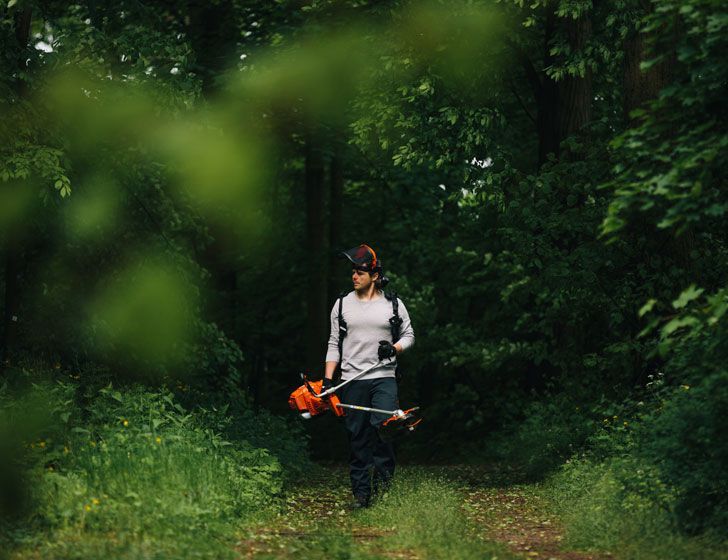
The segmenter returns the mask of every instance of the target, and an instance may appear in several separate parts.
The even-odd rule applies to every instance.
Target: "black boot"
[[[369,496],[357,496],[355,495],[352,503],[350,507],[353,510],[358,510],[368,508],[370,505],[370,500]]]
[[[373,480],[373,499],[378,500],[385,496],[390,490],[392,481],[392,477],[382,477],[375,473]]]

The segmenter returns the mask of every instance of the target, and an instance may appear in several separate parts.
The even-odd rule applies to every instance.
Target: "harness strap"
[[[339,336],[338,340],[339,358],[339,362],[334,374],[334,379],[337,380],[341,377],[341,370],[343,355],[343,342],[348,333],[348,326],[343,317],[343,298],[350,292],[344,291],[339,294],[338,303],[338,316]]]
[[[399,316],[398,307],[398,298],[396,292],[389,293],[385,292],[385,297],[390,300],[392,304],[393,314],[389,321],[393,344],[399,340],[401,335],[401,326],[403,322],[402,318]]]

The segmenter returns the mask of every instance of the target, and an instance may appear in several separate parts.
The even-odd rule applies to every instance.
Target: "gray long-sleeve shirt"
[[[360,300],[353,291],[343,298],[342,314],[347,326],[347,336],[344,338],[341,361],[342,380],[349,379],[378,361],[377,351],[381,340],[393,341],[389,321],[393,314],[392,302],[382,294],[369,301]],[[331,328],[326,357],[326,361],[339,361],[339,336],[338,299],[331,310]],[[415,338],[408,312],[402,301],[398,299],[398,313],[402,320],[399,343],[404,351],[413,346]],[[396,360],[392,363],[375,368],[360,379],[370,379],[395,376]]]

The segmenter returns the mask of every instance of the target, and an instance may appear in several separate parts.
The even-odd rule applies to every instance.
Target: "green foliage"
[[[279,449],[291,449],[296,440],[284,430],[286,426],[263,414],[260,423],[252,412],[241,420],[224,409],[184,408],[172,392],[164,389],[153,391],[137,385],[118,389],[110,385],[99,389],[78,382],[38,380],[22,400],[6,386],[0,396],[5,427],[22,412],[17,405],[37,402],[38,396],[43,395],[44,408],[24,411],[37,420],[35,429],[20,427],[23,463],[19,463],[32,506],[32,517],[18,519],[18,525],[3,534],[6,543],[25,541],[41,546],[49,555],[64,555],[73,549],[72,535],[84,535],[88,550],[74,553],[82,557],[102,553],[131,555],[148,546],[172,555],[216,557],[232,553],[229,543],[236,526],[259,518],[274,505],[282,489],[284,470],[276,456],[264,448],[256,446],[251,440],[270,439],[269,427],[275,424]],[[246,439],[230,439],[231,427],[241,421]],[[115,535],[105,543],[100,542],[105,535]],[[298,444],[299,461],[305,462]]]
[[[547,481],[542,491],[562,518],[566,528],[566,545],[582,548],[617,551],[626,559],[673,559],[726,558],[725,551],[720,535],[709,534],[700,539],[688,538],[675,531],[674,514],[677,497],[675,490],[664,482],[659,469],[655,465],[635,457],[622,457],[600,462],[584,459],[575,459],[566,463],[558,473]]]
[[[491,454],[519,464],[529,478],[541,477],[572,457],[554,484],[573,501],[584,543],[610,547],[636,537],[630,523],[652,536],[721,531],[727,524],[725,425],[726,301],[725,150],[726,17],[722,5],[711,0],[599,3],[578,0],[486,3],[242,2],[178,2],[173,7],[121,2],[9,3],[0,8],[0,229],[7,298],[20,321],[7,323],[2,335],[19,349],[66,364],[94,360],[114,365],[114,388],[129,377],[177,385],[180,401],[157,389],[89,389],[75,405],[67,387],[48,387],[60,432],[41,434],[47,421],[29,422],[27,441],[54,442],[53,459],[34,447],[19,455],[19,466],[38,480],[39,523],[54,531],[89,529],[101,536],[115,519],[133,535],[181,518],[195,527],[248,513],[252,499],[269,500],[285,479],[304,472],[301,432],[273,414],[252,412],[252,402],[282,409],[304,354],[306,314],[324,307],[319,299],[304,301],[337,284],[309,286],[311,264],[344,247],[365,241],[377,247],[414,320],[418,343],[403,367],[402,397],[424,408],[426,437],[410,442],[423,457]],[[447,545],[439,524],[460,536],[462,527],[422,511],[434,538],[425,545],[443,557]],[[661,89],[625,118],[634,86]],[[21,408],[35,409],[38,396],[14,399],[11,427],[25,423]],[[451,496],[450,487],[423,485],[418,501]],[[344,558],[354,552],[334,536],[320,547]],[[29,39],[21,45],[20,13],[33,7]],[[326,194],[339,169],[343,178],[343,203]],[[136,482],[124,480],[116,465],[140,470]],[[132,518],[136,508],[159,510],[161,516]],[[202,496],[170,499],[184,485]],[[73,76],[54,76],[57,68],[75,68]],[[79,495],[91,509],[73,510]],[[637,77],[622,70],[638,66],[645,72]]]
[[[492,442],[497,456],[506,463],[514,465],[528,480],[540,479],[562,464],[577,452],[594,432],[596,423],[592,413],[584,410],[573,401],[562,395],[557,395],[547,399],[534,401],[523,409],[524,419],[504,428],[500,437],[496,437]]]
[[[728,376],[724,370],[696,381],[696,385],[683,385],[666,396],[659,408],[644,418],[634,453],[654,465],[664,483],[675,493],[673,509],[676,523],[682,530],[692,534],[710,530],[725,533],[728,517],[728,486],[723,472],[728,458],[728,445],[722,435],[728,427],[726,413],[728,409]]]
[[[544,492],[564,520],[567,531],[567,544],[571,546],[604,550],[620,550],[620,556],[631,559],[668,558],[703,558],[706,553],[719,554],[717,544],[692,542],[666,530],[671,521],[669,511],[673,498],[653,468],[638,461],[621,459],[614,459],[598,464],[587,460],[574,460],[567,463],[556,476],[550,479],[544,488]]]
[[[623,551],[626,558],[703,558],[711,549],[717,558],[725,537],[726,490],[724,472],[727,450],[720,435],[725,431],[726,379],[724,371],[696,379],[697,385],[674,385],[661,373],[649,381],[640,401],[629,401],[620,406],[611,405],[601,409],[603,420],[586,441],[585,451],[574,454],[546,483],[546,493],[564,517],[570,541],[574,546]],[[686,535],[704,534],[704,539],[687,539]]]
[[[614,177],[608,184],[616,192],[602,230],[608,234],[616,231],[641,214],[655,227],[680,232],[691,230],[703,231],[718,227],[728,207],[725,195],[726,162],[722,155],[728,145],[725,110],[721,90],[728,77],[728,65],[720,53],[725,52],[728,19],[722,6],[709,0],[665,1],[644,20],[644,33],[652,39],[651,57],[642,63],[642,69],[646,71],[658,64],[667,64],[675,79],[660,91],[659,97],[634,112],[635,125],[613,140],[612,146],[617,156]]]

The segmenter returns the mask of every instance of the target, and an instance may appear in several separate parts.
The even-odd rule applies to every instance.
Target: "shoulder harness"
[[[398,307],[398,298],[396,292],[392,292],[384,291],[385,298],[391,302],[393,314],[389,321],[392,340],[392,345],[400,339],[401,333],[401,326],[403,321],[399,314]],[[339,336],[338,342],[339,352],[339,364],[338,369],[340,370],[343,353],[343,342],[348,333],[348,327],[346,322],[343,317],[343,298],[349,294],[349,291],[342,291],[338,298],[338,314]]]

